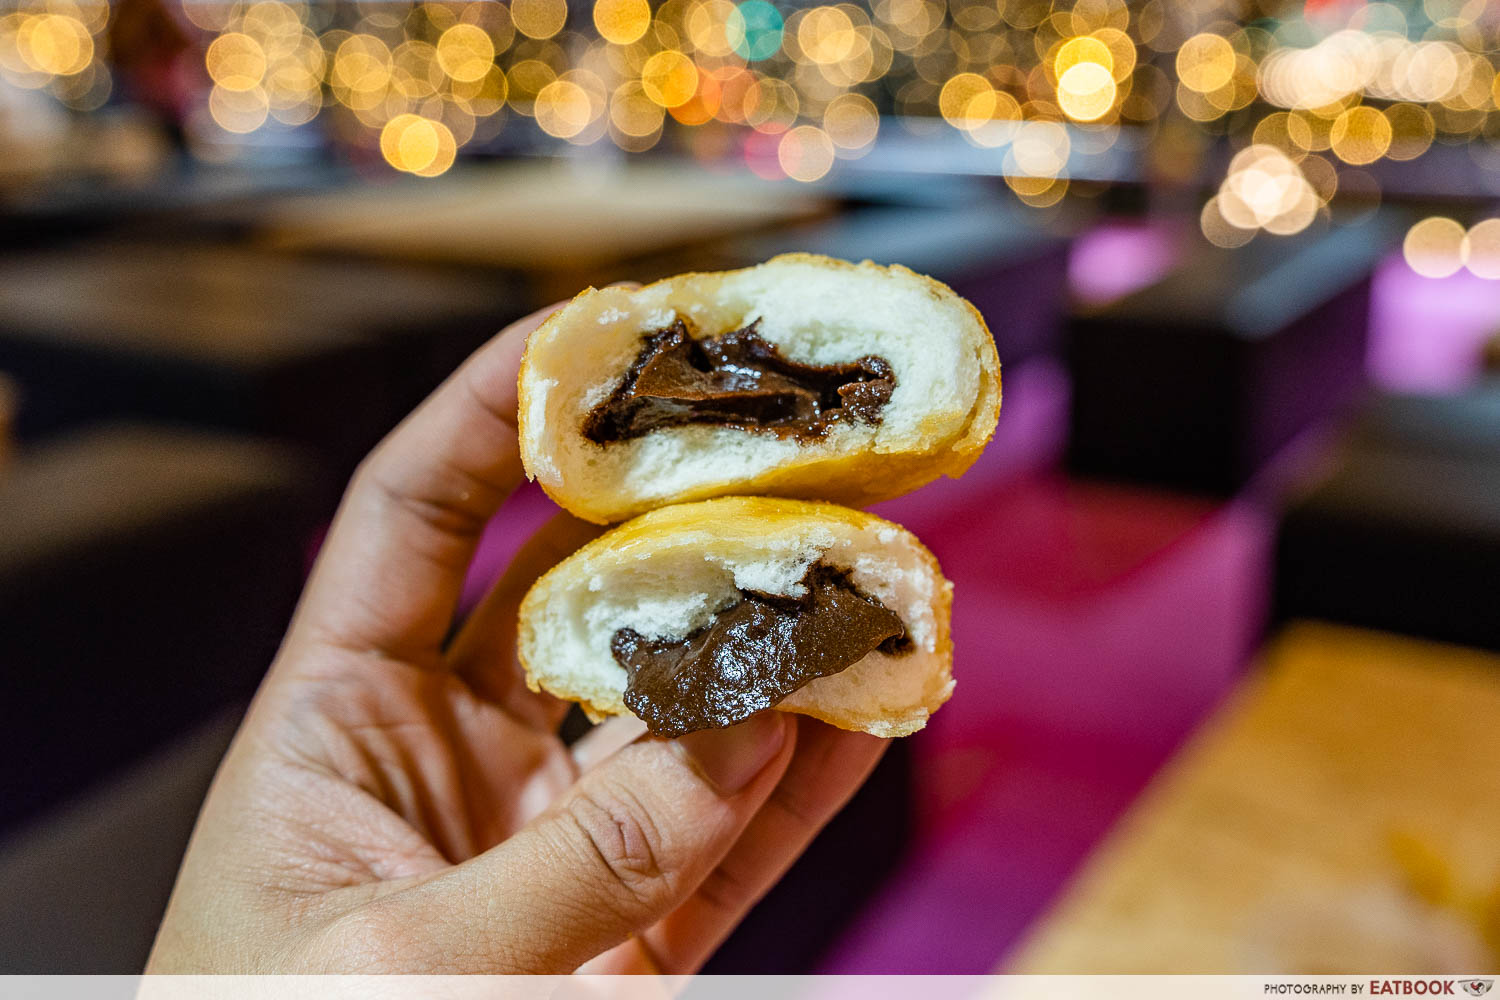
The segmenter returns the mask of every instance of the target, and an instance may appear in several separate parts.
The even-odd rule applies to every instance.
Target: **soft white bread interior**
[[[992,337],[978,311],[943,284],[902,267],[856,264],[808,254],[788,254],[740,271],[683,274],[639,289],[588,289],[547,320],[529,339],[519,377],[521,451],[525,468],[562,507],[597,524],[621,520],[665,504],[731,494],[760,494],[825,499],[858,507],[905,493],[943,475],[958,476],[973,463],[995,430],[1000,402],[1000,367]],[[612,393],[642,348],[642,337],[670,325],[680,316],[702,337],[715,336],[760,321],[756,332],[793,361],[823,365],[848,363],[867,355],[881,356],[894,368],[895,388],[878,424],[840,422],[822,439],[805,441],[731,427],[700,425],[660,428],[633,439],[597,444],[581,433],[585,415]]]
[[[877,648],[840,673],[816,678],[781,701],[776,709],[811,716],[840,727],[890,737],[914,733],[952,693],[950,619],[952,589],[932,555],[908,530],[875,516],[830,504],[757,497],[729,497],[660,509],[621,525],[582,548],[539,579],[526,596],[520,610],[518,650],[530,688],[580,702],[593,719],[629,712],[622,698],[628,677],[610,651],[614,632],[626,627],[650,638],[682,639],[740,600],[740,590],[800,596],[799,582],[811,565],[819,561],[847,571],[854,586],[902,617],[912,648],[890,656]]]

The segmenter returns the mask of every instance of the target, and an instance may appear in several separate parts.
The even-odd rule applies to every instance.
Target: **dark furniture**
[[[895,740],[866,782],[816,838],[782,878],[753,909],[704,966],[704,974],[742,975],[765,974],[810,974],[903,858],[912,836],[912,754],[908,740]]]
[[[1101,307],[1079,309],[1069,322],[1067,356],[1073,384],[1069,465],[1078,474],[1150,483],[1215,495],[1233,494],[1299,432],[1339,412],[1363,382],[1371,272],[1399,230],[1378,217],[1359,226],[1286,238],[1262,235],[1244,248],[1229,250],[1196,245],[1163,280]]]
[[[1281,618],[1321,618],[1500,650],[1500,387],[1493,383],[1455,397],[1379,397],[1367,403],[1339,444],[1321,478],[1284,511],[1276,552],[1276,611]]]
[[[143,970],[200,806],[243,712],[243,705],[231,705],[138,762],[19,829],[0,835],[0,966],[8,974],[69,974],[134,975]]]
[[[222,246],[116,244],[0,258],[0,369],[17,377],[24,395],[18,433],[31,440],[91,421],[119,416],[226,428],[292,440],[309,447],[341,480],[374,443],[469,353],[519,310],[501,277],[488,284],[411,267],[321,260]]]
[[[247,700],[272,659],[299,592],[317,517],[318,497],[328,491],[316,466],[284,448],[216,434],[109,425],[31,449],[0,470],[0,661],[5,664],[7,690],[0,709],[0,830],[28,817],[158,746],[228,703]]]

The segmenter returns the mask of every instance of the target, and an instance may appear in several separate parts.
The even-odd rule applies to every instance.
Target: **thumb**
[[[383,900],[405,911],[397,917],[424,967],[459,972],[566,973],[657,922],[681,904],[719,864],[774,789],[790,761],[797,729],[780,712],[766,711],[733,728],[695,733],[673,741],[646,738],[625,748],[584,775],[557,805],[500,845],[429,882]]]

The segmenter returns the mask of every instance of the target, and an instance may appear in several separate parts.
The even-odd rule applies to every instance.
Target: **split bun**
[[[611,530],[554,567],[533,586],[519,609],[518,651],[529,687],[581,703],[593,719],[629,712],[625,699],[629,675],[612,650],[612,639],[624,629],[653,640],[678,640],[700,632],[747,593],[795,596],[811,568],[821,566],[839,574],[861,594],[899,616],[908,639],[898,653],[873,649],[842,671],[814,678],[775,704],[777,710],[807,715],[840,727],[892,738],[919,730],[952,692],[951,588],[931,553],[908,531],[879,517],[830,504],[761,497],[729,497],[659,509]]]
[[[992,339],[978,311],[944,285],[902,267],[851,263],[808,254],[788,254],[740,271],[683,274],[639,289],[588,289],[546,320],[529,338],[519,377],[520,442],[524,468],[560,506],[596,524],[620,521],[669,504],[734,494],[817,498],[858,507],[902,494],[941,476],[959,476],[975,460],[994,432],[1000,401],[1000,368]],[[599,442],[584,434],[591,414],[615,394],[643,349],[643,339],[680,321],[694,337],[713,337],[748,327],[787,360],[831,367],[873,357],[888,363],[895,384],[875,419],[843,419],[811,439],[711,423],[663,426],[629,438]]]

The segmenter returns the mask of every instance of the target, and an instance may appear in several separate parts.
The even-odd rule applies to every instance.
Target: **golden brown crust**
[[[690,502],[729,494],[760,494],[825,500],[860,507],[902,495],[938,478],[961,476],[977,459],[995,432],[1002,397],[1000,364],[994,341],[981,313],[943,283],[899,265],[884,267],[867,260],[857,264],[812,254],[782,254],[759,266],[795,264],[843,272],[877,271],[911,283],[912,290],[943,301],[960,303],[979,331],[977,341],[978,393],[959,432],[883,454],[863,447],[837,454],[809,452],[801,459],[771,468],[753,477],[708,482],[660,500],[635,500],[581,487],[564,474],[550,475],[543,471],[554,467],[561,436],[578,434],[575,428],[546,427],[537,393],[539,381],[533,345],[566,335],[565,327],[576,321],[572,306],[585,304],[599,290],[586,288],[569,306],[553,314],[532,334],[521,363],[518,385],[521,453],[526,470],[559,506],[588,521],[604,524],[635,516],[664,503]],[[724,282],[755,268],[724,272],[691,272],[664,279],[628,294],[639,299],[663,288],[678,289],[702,283],[705,291],[717,288]]]
[[[877,707],[881,700],[877,691],[857,710],[843,710],[819,698],[816,680],[776,706],[778,710],[807,715],[838,727],[888,737],[908,735],[924,727],[927,720],[952,694],[951,587],[933,554],[905,529],[870,514],[828,503],[765,497],[726,497],[662,508],[615,527],[551,569],[536,582],[521,603],[517,649],[528,688],[579,703],[592,721],[627,713],[622,691],[603,694],[581,690],[563,672],[548,671],[535,655],[542,641],[536,629],[541,609],[559,585],[583,565],[620,564],[649,557],[665,539],[698,533],[705,548],[736,545],[723,528],[728,521],[755,523],[758,535],[772,535],[779,531],[806,532],[826,527],[847,532],[889,527],[899,530],[902,544],[915,553],[921,569],[933,580],[931,608],[936,634],[920,697],[900,706]]]

